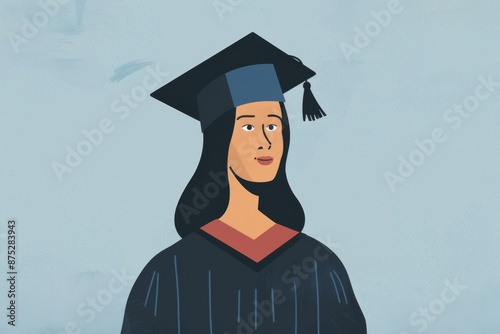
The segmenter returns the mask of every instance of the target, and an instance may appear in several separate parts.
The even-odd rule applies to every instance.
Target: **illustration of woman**
[[[288,184],[285,167],[290,140],[290,130],[283,94],[304,81],[304,119],[314,120],[325,115],[312,95],[307,79],[316,74],[296,58],[288,55],[253,32],[153,93],[153,97],[200,121],[203,137],[203,149],[198,167],[179,200],[175,215],[175,226],[182,239],[158,254],[146,265],[135,282],[126,305],[121,334],[158,333],[207,333],[211,334],[256,333],[326,333],[351,334],[366,333],[365,319],[356,299],[345,268],[337,256],[323,244],[301,232],[305,219],[303,209]]]

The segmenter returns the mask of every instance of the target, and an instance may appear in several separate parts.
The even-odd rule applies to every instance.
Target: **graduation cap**
[[[200,121],[202,132],[216,119],[233,108],[247,103],[261,101],[285,101],[283,94],[303,82],[304,91],[303,102],[303,120],[314,120],[326,115],[317,102],[311,91],[311,84],[306,80],[315,75],[314,71],[305,66],[298,58],[287,54],[279,49],[256,34],[252,32],[195,67],[170,82],[152,93],[152,97]]]

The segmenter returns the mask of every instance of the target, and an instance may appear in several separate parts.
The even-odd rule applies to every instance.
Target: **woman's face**
[[[265,101],[263,102],[254,102],[239,106],[236,109],[235,121],[228,153],[228,166],[240,177],[248,181],[255,182],[267,182],[271,181],[275,178],[280,164],[284,146],[282,131],[282,114],[279,102],[273,101]]]

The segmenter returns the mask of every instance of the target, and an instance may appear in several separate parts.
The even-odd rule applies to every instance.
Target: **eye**
[[[242,129],[245,131],[252,131],[256,128],[253,125],[249,124],[244,124],[246,125],[242,126]]]
[[[274,131],[277,130],[278,126],[275,124],[271,124],[267,126],[266,129],[270,131]]]

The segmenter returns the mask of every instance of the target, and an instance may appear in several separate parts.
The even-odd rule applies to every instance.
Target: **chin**
[[[259,178],[251,180],[245,180],[249,182],[260,183],[266,183],[270,182],[274,180],[274,176],[273,178]]]
[[[257,183],[266,183],[270,182],[274,180],[277,174],[278,173],[269,173],[269,175],[264,175],[260,174],[256,175],[249,174],[251,175],[243,175],[239,174],[234,170],[230,167],[230,169],[233,174],[240,182]]]
[[[265,183],[270,182],[274,180],[276,176],[276,173],[272,173],[274,174],[264,175],[261,174],[257,175],[248,175],[248,179],[247,177],[241,177],[241,175],[239,175],[239,177],[248,182],[259,183]]]

